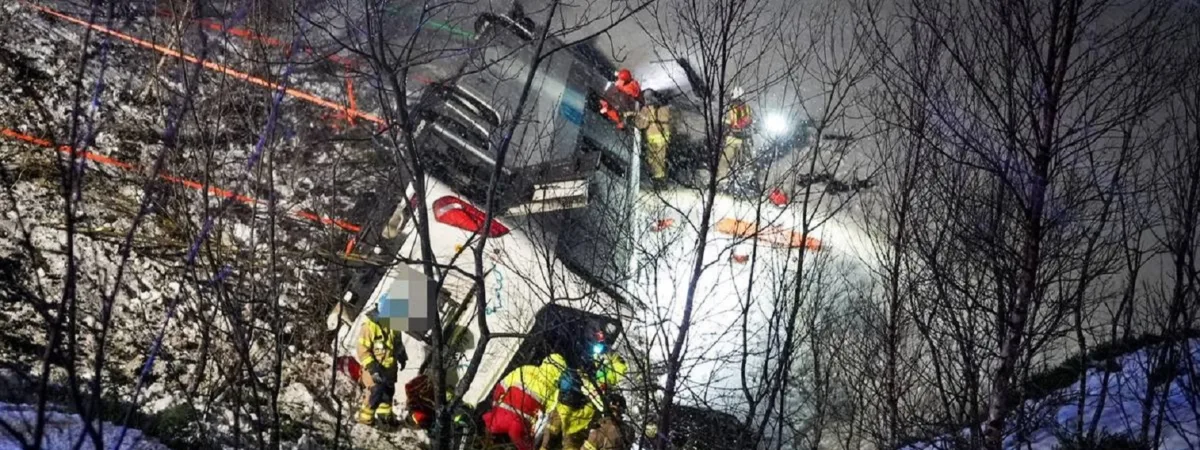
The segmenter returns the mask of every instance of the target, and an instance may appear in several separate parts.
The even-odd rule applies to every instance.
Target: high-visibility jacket
[[[368,316],[364,321],[360,330],[357,348],[357,357],[360,364],[365,367],[373,362],[377,362],[386,370],[396,366],[397,362],[404,363],[407,357],[399,336],[395,330],[380,325],[374,317]]]
[[[739,101],[735,101],[730,107],[725,118],[725,124],[732,132],[733,136],[743,136],[748,130],[753,121],[749,107],[745,102]]]
[[[568,436],[587,431],[596,413],[595,407],[589,402],[579,407],[570,407],[560,403],[555,408],[562,425],[561,432],[563,436]]]
[[[606,390],[611,388],[623,380],[628,370],[628,366],[624,359],[618,354],[614,353],[610,353],[604,355],[598,362],[597,382],[601,383],[601,388]]]
[[[582,392],[588,401],[575,409],[559,403],[557,411],[564,425],[563,434],[568,435],[586,431],[595,416],[597,411],[605,407],[602,399],[605,392],[610,390],[623,379],[627,371],[628,367],[623,358],[613,352],[605,355],[597,361],[599,368],[593,381],[584,382],[581,387]]]
[[[583,394],[588,400],[586,406],[560,411],[563,421],[568,424],[567,434],[580,431],[591,421],[597,411],[605,407],[603,400],[605,394],[610,391],[624,378],[628,367],[623,358],[616,354],[608,354],[597,361],[599,367],[594,381],[584,382],[581,388]]]
[[[559,354],[552,354],[539,365],[529,365],[518,367],[501,379],[496,391],[501,393],[496,406],[512,411],[524,417],[532,423],[536,420],[538,414],[546,412],[557,403],[557,395],[559,391],[559,380],[566,366],[565,358]]]
[[[645,130],[647,141],[653,143],[657,141],[666,143],[670,138],[670,109],[666,106],[659,106],[649,105],[642,108],[635,121],[635,125],[640,129]]]

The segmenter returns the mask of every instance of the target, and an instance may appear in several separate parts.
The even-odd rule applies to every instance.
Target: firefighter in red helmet
[[[615,85],[618,90],[635,100],[640,100],[641,90],[640,84],[637,80],[633,78],[631,71],[625,68],[621,68],[617,73],[617,80]]]

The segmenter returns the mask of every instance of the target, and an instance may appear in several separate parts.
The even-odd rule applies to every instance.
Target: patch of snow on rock
[[[54,411],[46,412],[46,428],[40,447],[49,449],[74,448],[75,443],[84,432],[84,423],[78,415]],[[128,429],[119,447],[116,447],[123,428],[108,422],[103,422],[103,441],[106,449],[135,450],[167,450],[169,448],[154,440],[143,435],[140,430]],[[19,405],[0,403],[0,419],[10,426],[27,441],[31,438],[37,412],[33,405]],[[0,433],[0,449],[20,448],[20,443],[8,433]],[[85,439],[85,445],[91,442]]]

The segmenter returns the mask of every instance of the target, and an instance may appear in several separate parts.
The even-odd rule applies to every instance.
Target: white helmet
[[[731,93],[731,97],[734,99],[739,99],[744,95],[744,91],[742,87],[738,86],[736,86],[732,89]]]

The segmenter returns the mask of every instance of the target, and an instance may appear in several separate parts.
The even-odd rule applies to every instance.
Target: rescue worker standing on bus
[[[647,90],[644,95],[645,105],[640,111],[635,120],[636,127],[644,131],[647,144],[647,164],[650,170],[652,183],[655,189],[659,189],[664,185],[667,174],[667,151],[671,137],[670,122],[670,107],[653,91]]]
[[[615,83],[617,90],[626,95],[635,101],[640,101],[641,91],[640,83],[634,78],[630,70],[623,68],[617,72],[617,79]]]
[[[738,159],[742,153],[745,141],[750,135],[753,120],[750,109],[743,99],[744,91],[740,86],[732,89],[732,100],[724,119],[725,131],[724,145],[718,162],[717,175],[718,179],[728,183],[727,179],[731,167]]]
[[[357,415],[357,422],[369,425],[374,424],[377,419],[385,423],[392,423],[396,420],[392,407],[398,370],[405,366],[407,358],[399,333],[390,327],[386,320],[380,320],[378,303],[366,316],[360,330],[356,354],[358,361],[364,372],[360,378],[365,390],[362,406]]]
[[[618,130],[624,130],[626,117],[637,115],[637,106],[641,99],[641,92],[640,83],[633,79],[632,74],[628,69],[622,68],[615,74],[617,78],[612,87],[613,91],[608,99],[602,97],[599,101],[599,110],[600,114],[615,123]]]
[[[504,377],[493,390],[492,399],[492,408],[482,415],[486,431],[490,434],[507,436],[517,450],[532,450],[534,446],[533,428],[543,414],[554,408],[558,400],[560,378],[566,370],[566,359],[560,354],[555,353],[545,358],[540,365],[529,365],[518,367]]]

